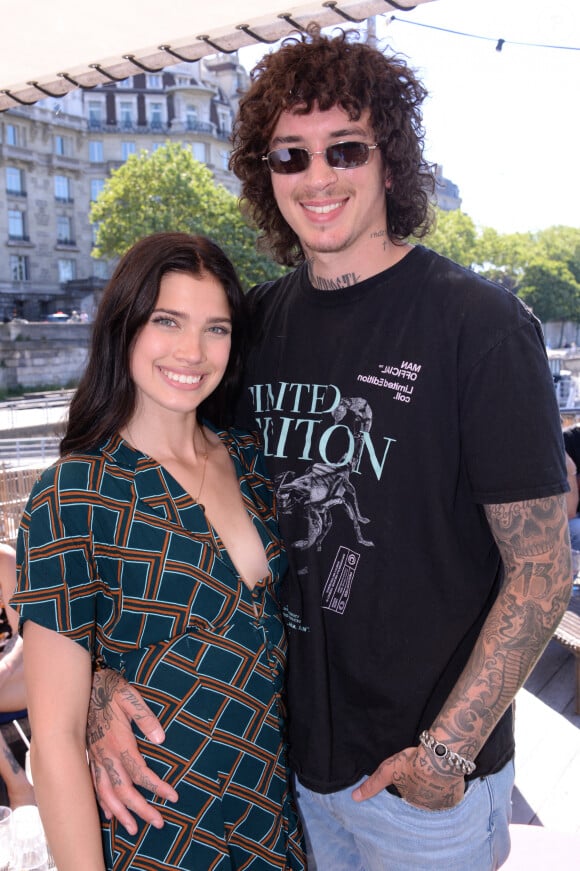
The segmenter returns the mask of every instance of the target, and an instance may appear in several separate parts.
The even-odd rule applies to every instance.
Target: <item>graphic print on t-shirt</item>
[[[268,466],[276,487],[278,513],[294,576],[308,577],[315,563],[322,607],[338,614],[345,613],[357,572],[367,563],[363,554],[372,552],[376,545],[368,498],[385,473],[387,457],[396,440],[384,433],[373,432],[374,415],[371,403],[362,395],[343,395],[335,383],[286,382],[282,380],[249,385],[254,417],[261,432]]]
[[[353,549],[340,545],[333,565],[325,584],[322,596],[322,608],[341,614],[346,610],[354,577],[360,557]]]
[[[364,433],[368,433],[372,425],[372,411],[367,401],[359,397],[343,397],[331,413],[336,424],[349,416],[350,428],[353,438],[353,449],[346,464],[341,466],[313,463],[300,477],[289,471],[275,477],[279,513],[289,515],[300,510],[308,521],[306,537],[292,542],[292,546],[300,551],[314,547],[320,552],[324,540],[333,525],[333,515],[335,511],[345,511],[352,524],[357,542],[364,547],[374,547],[374,542],[365,537],[361,526],[370,522],[361,512],[351,474],[359,465],[364,444]],[[324,588],[322,607],[342,614],[346,608],[352,584],[360,556],[355,550],[340,545]],[[297,568],[298,574],[306,574],[307,568]]]
[[[372,425],[372,411],[368,402],[363,397],[342,397],[336,392],[330,408],[324,410],[333,420],[333,425],[325,430],[319,441],[322,456],[328,461],[311,463],[301,475],[288,470],[275,477],[279,513],[288,515],[302,511],[308,523],[304,537],[292,542],[292,546],[300,551],[314,547],[320,552],[324,540],[333,525],[333,516],[336,511],[345,511],[352,524],[357,543],[365,547],[373,547],[374,543],[363,532],[363,525],[369,522],[360,509],[352,476],[353,472],[358,470],[364,449],[369,449],[369,435]],[[327,450],[332,435],[338,430],[347,435],[341,455],[331,462]],[[268,438],[272,433],[273,420],[265,417],[262,428],[267,454],[269,450]],[[277,442],[277,450],[271,452],[280,457],[281,436]],[[297,420],[295,426],[305,421]]]
[[[340,468],[317,463],[309,467],[305,473],[297,478],[290,471],[275,478],[278,501],[278,508],[281,513],[288,514],[298,510],[305,511],[308,522],[308,534],[306,538],[292,542],[293,546],[300,549],[307,549],[314,546],[320,551],[324,539],[332,526],[332,509],[339,508],[345,510],[352,522],[358,543],[372,548],[374,543],[365,539],[360,526],[370,521],[360,513],[355,489],[350,480],[351,465]]]
[[[369,373],[358,373],[357,380],[376,387],[382,388],[389,393],[394,400],[409,404],[417,382],[422,369],[422,365],[412,361],[402,360],[400,364],[383,363],[378,366],[380,375]]]
[[[332,527],[334,510],[344,510],[352,522],[357,542],[366,547],[371,547],[375,544],[364,537],[361,525],[369,523],[369,518],[363,516],[359,507],[355,488],[351,481],[351,474],[359,465],[364,444],[364,434],[370,431],[372,424],[372,412],[367,400],[359,397],[342,397],[331,413],[334,422],[339,423],[349,414],[353,441],[348,460],[344,465],[331,465],[323,463],[312,463],[303,474],[297,477],[290,470],[275,478],[279,512],[286,515],[299,510],[304,511],[307,521],[307,534],[305,538],[292,542],[293,547],[303,550],[313,547],[320,551],[324,539]]]

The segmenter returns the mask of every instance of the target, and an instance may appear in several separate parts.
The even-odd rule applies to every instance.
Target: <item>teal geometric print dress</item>
[[[130,836],[117,822],[101,819],[106,867],[112,871],[173,869],[181,871],[265,871],[306,868],[300,828],[290,789],[284,737],[285,712],[283,694],[286,641],[275,592],[286,566],[275,515],[273,490],[254,437],[237,429],[217,432],[235,464],[243,500],[266,551],[270,574],[251,591],[242,581],[215,530],[210,527],[203,510],[158,462],[132,449],[119,435],[110,439],[100,450],[66,457],[47,470],[35,485],[23,518],[18,542],[19,590],[14,599],[23,617],[70,636],[134,683],[159,718],[167,736],[159,747],[138,737],[140,749],[150,767],[179,793],[178,803],[155,801],[165,820],[160,831],[140,821],[138,835]]]

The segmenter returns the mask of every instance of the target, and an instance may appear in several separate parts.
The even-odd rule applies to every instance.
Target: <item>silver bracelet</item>
[[[453,751],[445,744],[441,742],[426,730],[420,734],[419,738],[420,744],[427,748],[436,756],[438,760],[446,762],[457,771],[464,775],[470,775],[475,771],[476,767],[475,763]]]

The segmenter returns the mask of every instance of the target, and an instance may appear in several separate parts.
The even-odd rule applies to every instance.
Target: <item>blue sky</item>
[[[381,45],[406,56],[408,63],[418,71],[430,94],[424,108],[428,160],[442,164],[444,174],[460,188],[463,210],[480,226],[491,226],[503,233],[533,231],[557,224],[580,227],[580,51],[567,51],[510,44],[523,43],[575,46],[580,49],[580,14],[578,0],[560,0],[553,4],[531,0],[435,0],[407,13],[389,13],[377,19],[377,32]],[[256,49],[240,51],[241,61],[251,68],[257,58]],[[443,28],[489,38],[477,39],[443,32],[430,28]],[[506,40],[501,53],[495,50],[499,38]]]

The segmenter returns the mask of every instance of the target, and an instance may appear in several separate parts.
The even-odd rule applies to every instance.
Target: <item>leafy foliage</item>
[[[131,155],[126,162],[112,173],[91,209],[90,220],[97,225],[96,244],[92,255],[112,259],[122,256],[139,239],[159,231],[179,231],[209,236],[224,249],[235,265],[243,286],[247,288],[257,283],[278,277],[284,270],[270,259],[256,252],[256,234],[245,222],[239,210],[236,197],[220,185],[216,185],[211,171],[203,164],[195,160],[190,150],[178,143],[169,143],[151,153],[145,151]]]
[[[442,255],[464,266],[472,267],[476,259],[476,250],[477,234],[474,222],[468,215],[459,210],[445,211],[437,209],[433,228],[424,243]]]
[[[567,321],[580,322],[580,286],[565,262],[544,258],[538,258],[530,263],[526,270],[519,293],[522,298],[542,321]]]
[[[459,211],[445,212],[438,210],[436,228],[426,237],[425,244],[442,254],[501,284],[521,297],[542,321],[571,321],[580,324],[580,228],[557,226],[534,233],[500,234],[492,228],[477,229],[470,217]]]

